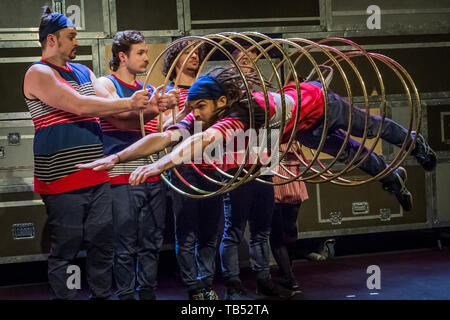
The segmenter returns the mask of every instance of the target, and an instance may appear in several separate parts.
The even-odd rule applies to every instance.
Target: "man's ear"
[[[57,37],[55,34],[48,34],[47,37],[47,45],[51,47],[55,46],[56,45]]]
[[[127,56],[124,52],[123,53],[122,51],[118,53],[118,55],[120,62],[124,62],[127,60],[125,60]]]
[[[226,106],[228,101],[227,100],[226,96],[221,96],[217,101],[217,107],[219,108],[224,107]]]

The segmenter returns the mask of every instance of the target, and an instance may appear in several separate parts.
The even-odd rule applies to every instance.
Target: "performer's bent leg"
[[[406,170],[400,166],[399,168],[390,173],[380,180],[384,189],[394,194],[399,202],[406,211],[411,210],[412,204],[412,196],[405,186],[406,176]],[[359,166],[360,169],[374,177],[388,166],[383,159],[373,151]],[[337,156],[338,152],[343,144],[345,138],[345,134],[338,130],[328,134],[321,152],[323,152],[333,156]],[[306,146],[314,149],[318,147],[320,140],[321,131],[320,127],[313,130],[307,131],[297,136],[300,142]],[[355,156],[361,144],[353,139],[349,139],[341,155],[339,156],[338,161],[348,164]],[[358,164],[361,159],[366,156],[369,151],[365,146],[353,164]]]
[[[135,202],[139,209],[138,224],[137,277],[138,286],[137,290],[141,300],[150,300],[156,298],[155,294],[157,286],[157,274],[159,257],[159,253],[164,240],[163,233],[165,226],[166,204],[166,187],[164,181],[157,181],[153,182],[145,182],[144,184],[132,188],[133,193],[135,197]]]
[[[337,155],[339,150],[343,144],[345,138],[345,134],[337,130],[327,136],[325,143],[321,151],[330,155],[335,156]],[[372,176],[374,176],[386,168],[386,163],[373,151],[370,156],[359,166],[362,170]],[[360,145],[357,141],[349,138],[344,150],[338,159],[338,161],[348,164],[354,157]],[[299,141],[306,146],[313,149],[317,148],[320,142],[320,130],[317,130],[317,134],[303,133],[300,137]],[[366,155],[369,150],[364,148],[354,163],[354,164],[358,163],[360,159]]]
[[[334,93],[330,93],[328,96],[328,115],[329,123],[328,127],[330,131],[335,131],[338,129],[347,130],[349,119],[349,104],[340,96]],[[380,138],[400,148],[407,137],[408,130],[399,124],[390,119],[386,117],[383,122]],[[353,136],[362,137],[364,132],[365,126],[366,111],[355,106],[351,107],[352,117],[352,126],[350,131]],[[369,114],[367,126],[367,139],[375,138],[382,123],[382,117],[377,115]],[[410,135],[407,142],[408,147],[414,136]]]
[[[410,154],[415,157],[417,161],[426,171],[433,171],[437,162],[435,153],[428,144],[424,137],[420,134],[412,131],[408,137],[408,130],[391,119],[386,117],[382,123],[382,117],[377,115],[370,114],[368,118],[367,129],[367,138],[375,138],[381,125],[382,124],[382,128],[380,136],[382,139],[400,148],[406,139],[406,148],[408,148],[417,133],[417,139],[414,148]],[[328,109],[329,114],[328,116],[329,122],[328,127],[330,131],[334,131],[338,129],[347,130],[349,121],[348,117],[349,111],[349,104],[337,94],[331,92],[328,96],[329,100]],[[364,132],[365,125],[366,111],[354,106],[351,108],[352,116],[352,125],[350,132],[353,136],[362,137]]]

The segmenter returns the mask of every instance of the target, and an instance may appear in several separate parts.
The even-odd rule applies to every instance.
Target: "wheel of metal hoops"
[[[204,190],[186,180],[175,167],[172,172],[193,192],[186,192],[174,186],[166,176],[162,175],[163,180],[176,191],[186,196],[194,198],[204,198],[216,196],[233,190],[243,184],[256,179],[258,182],[276,185],[286,184],[296,180],[314,183],[329,182],[345,186],[354,186],[381,179],[397,168],[412,151],[417,134],[409,145],[406,139],[387,167],[376,176],[360,180],[353,180],[343,176],[358,168],[374,150],[381,137],[382,125],[378,128],[376,136],[368,147],[369,151],[361,157],[360,155],[366,146],[368,121],[370,116],[370,101],[364,79],[369,76],[361,73],[357,66],[358,60],[363,59],[369,63],[377,80],[380,93],[375,102],[379,103],[380,115],[383,123],[387,113],[386,90],[379,67],[387,67],[400,82],[404,90],[411,113],[408,130],[408,137],[412,131],[419,132],[422,111],[419,94],[414,82],[408,72],[395,60],[380,54],[368,52],[361,46],[350,40],[341,38],[328,38],[315,42],[300,38],[274,39],[260,33],[252,32],[236,33],[229,32],[202,36],[190,36],[177,39],[158,56],[150,67],[144,83],[145,88],[155,67],[170,47],[184,41],[188,42],[176,58],[164,81],[164,89],[168,84],[170,75],[181,56],[187,51],[187,56],[181,69],[196,50],[202,46],[208,47],[208,53],[199,68],[199,74],[214,53],[218,51],[227,58],[236,69],[242,80],[248,101],[250,102],[252,90],[245,73],[230,52],[238,48],[251,63],[252,68],[258,79],[265,99],[265,122],[263,128],[269,128],[269,102],[268,93],[270,84],[272,91],[279,91],[281,96],[282,114],[276,143],[279,144],[286,126],[286,106],[283,85],[292,77],[296,84],[298,104],[295,116],[294,126],[289,137],[286,150],[280,153],[277,163],[289,174],[284,176],[273,169],[275,153],[264,163],[258,156],[250,168],[244,168],[250,154],[250,146],[246,145],[244,161],[238,165],[237,170],[233,176],[212,163],[216,170],[224,179],[217,180],[205,174],[191,161],[191,165],[200,176],[218,186],[216,190]],[[352,125],[352,113],[349,112],[348,125],[344,141],[335,157],[325,165],[319,158],[326,139],[328,94],[327,87],[335,72],[344,84],[350,109],[354,102],[354,96],[349,78],[356,79],[362,95],[365,112],[365,126],[358,150],[353,158],[340,171],[333,168],[343,152],[350,138],[350,129]],[[323,85],[322,91],[324,96],[324,128],[318,147],[314,150],[302,147],[301,142],[296,140],[296,134],[301,112],[301,92],[298,77],[297,68],[310,67],[311,71],[307,79],[320,81]],[[281,163],[292,145],[296,143],[298,152],[294,152],[301,165],[299,174],[294,174]],[[281,182],[269,182],[259,177],[264,170],[269,170],[280,178]],[[267,79],[258,64],[261,59],[267,61],[271,69],[271,74]],[[254,111],[249,107],[249,129],[255,129]],[[143,111],[140,115],[142,136],[145,136]],[[260,54],[253,60],[249,53],[256,49]],[[159,115],[159,131],[162,131],[162,115]],[[179,81],[179,74],[174,81],[176,89]],[[262,145],[268,139],[267,135],[263,135]],[[253,138],[254,130],[250,130],[249,139]],[[305,154],[304,149],[311,155],[309,161]],[[175,122],[175,111],[172,111],[172,121]],[[148,157],[147,162],[154,162],[154,158]],[[163,153],[167,154],[169,150],[165,149]]]

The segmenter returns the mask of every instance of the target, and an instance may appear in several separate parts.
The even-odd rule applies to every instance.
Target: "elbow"
[[[84,101],[83,97],[81,97],[76,99],[75,99],[72,104],[72,108],[70,109],[74,110],[73,114],[74,113],[80,116],[87,117],[97,116],[97,114],[95,114],[90,110],[89,109],[88,104]]]

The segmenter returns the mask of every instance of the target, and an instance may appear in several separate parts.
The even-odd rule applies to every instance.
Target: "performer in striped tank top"
[[[46,5],[39,28],[39,38],[42,48],[42,60],[32,64],[25,74],[23,87],[25,101],[30,111],[35,128],[34,147],[35,174],[34,187],[36,192],[40,194],[46,206],[51,237],[50,242],[51,248],[48,260],[48,279],[54,296],[59,299],[68,299],[76,297],[77,290],[67,288],[68,269],[84,242],[87,252],[87,280],[94,298],[106,298],[110,297],[113,252],[112,247],[112,221],[109,177],[107,173],[88,170],[80,170],[75,167],[76,163],[89,161],[103,154],[101,130],[96,116],[108,115],[145,108],[157,110],[157,105],[149,103],[148,91],[142,90],[125,99],[107,99],[108,95],[88,68],[80,64],[69,62],[76,57],[76,51],[79,44],[76,38],[77,32],[72,22],[62,14],[55,13]]]
[[[129,174],[139,166],[147,164],[145,158],[125,163],[120,163],[109,173],[113,203],[114,243],[115,252],[114,271],[117,287],[116,295],[122,300],[128,300],[135,299],[136,290],[140,300],[156,299],[157,275],[159,252],[163,242],[163,233],[165,225],[166,205],[165,185],[160,176],[151,177],[139,186],[129,186]],[[148,62],[147,49],[144,36],[137,30],[127,30],[116,34],[112,46],[112,57],[110,61],[110,67],[114,73],[98,79],[112,96],[124,98],[132,96],[135,92],[142,89],[143,83],[136,80],[136,74],[145,72]],[[100,118],[103,135],[104,155],[113,155],[132,144],[141,138],[139,114],[135,112],[126,112],[119,114]],[[178,103],[178,90],[172,90],[165,94],[160,94],[162,86],[155,89],[149,85],[146,89],[158,98],[159,105],[172,108]],[[156,129],[152,123],[152,119],[158,120],[157,113],[150,111],[144,113],[146,135],[157,131],[157,121]]]

